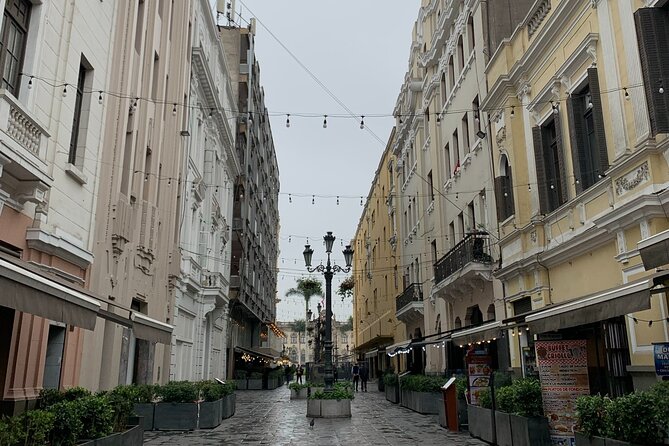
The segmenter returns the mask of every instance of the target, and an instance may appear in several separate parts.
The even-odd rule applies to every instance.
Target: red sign
[[[492,371],[491,362],[491,358],[486,350],[470,350],[467,354],[466,358],[468,381],[470,400],[470,404],[477,405],[479,404],[479,394],[484,390],[489,388],[490,378]]]

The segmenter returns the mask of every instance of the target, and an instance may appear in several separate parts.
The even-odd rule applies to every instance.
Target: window
[[[500,176],[495,178],[495,189],[497,217],[500,222],[506,219],[515,213],[514,204],[514,194],[511,169],[506,155],[502,155],[500,162]]]
[[[464,236],[465,229],[464,224],[464,216],[462,212],[458,215],[458,221],[457,232],[458,230],[457,236],[460,241]]]
[[[446,103],[447,99],[448,93],[446,82],[446,74],[442,73],[440,84],[441,93],[442,99],[442,105]]]
[[[291,342],[292,344],[296,344],[297,342],[297,336],[294,332],[291,336]]]
[[[71,134],[68,162],[71,164],[77,164],[77,148],[79,141],[79,133],[82,126],[81,120],[82,116],[81,117],[84,90],[87,70],[82,61],[79,69],[75,103],[74,113]]]
[[[480,113],[479,109],[480,109],[479,99],[478,94],[473,101],[472,103],[472,107],[475,126],[474,125],[474,130],[477,135],[481,130]]]
[[[669,133],[669,102],[667,98],[667,92],[660,93],[660,89],[669,90],[669,48],[667,47],[669,27],[669,4],[659,8],[640,8],[634,13],[646,100],[647,100],[651,132],[653,136],[659,133]],[[628,93],[633,94],[634,90]]]
[[[451,158],[450,147],[448,143],[447,143],[444,148],[444,159],[446,178],[449,179],[451,178],[453,173],[451,167]]]
[[[473,17],[474,16],[470,15],[467,22],[467,28],[468,44],[469,48],[468,49],[471,54],[474,50],[476,42],[475,41],[475,31]]]
[[[577,92],[567,99],[567,106],[569,117],[572,157],[574,170],[575,185],[577,193],[590,187],[602,178],[608,167],[608,158],[604,126],[599,86],[599,82],[596,68],[590,68],[588,72],[588,83]]]
[[[436,240],[433,240],[431,243],[432,259],[432,263],[435,264],[437,262],[438,258],[437,245]]]
[[[468,116],[468,115],[469,114],[465,113],[462,119],[463,146],[463,149],[465,154],[469,153],[470,149],[469,127]]]
[[[3,18],[2,31],[0,38],[0,64],[2,67],[2,88],[6,89],[16,96],[18,95],[20,79],[20,73],[22,68],[25,51],[31,7],[31,2],[28,0],[7,0]]]
[[[473,201],[468,204],[467,210],[468,214],[467,216],[468,218],[468,223],[469,231],[475,231],[476,229],[476,225],[475,212],[474,203]]]
[[[458,39],[457,47],[458,61],[458,75],[461,75],[464,68],[464,51],[463,38],[461,34]]]
[[[567,192],[564,159],[562,147],[559,115],[554,113],[552,117],[542,125],[533,128],[535,157],[540,206],[540,212],[544,214],[552,212],[565,202],[567,198]]]
[[[431,201],[433,202],[435,198],[434,196],[434,192],[433,179],[432,172],[431,170],[429,171],[427,180],[428,178],[429,196]]]
[[[455,224],[456,223],[452,222],[449,225],[449,233],[450,247],[453,248],[457,242],[456,239],[455,228]]]
[[[460,155],[459,144],[458,131],[457,128],[454,132],[452,137],[453,149],[454,156],[455,156],[457,161],[456,163],[456,167],[454,168],[454,172],[458,170],[459,170],[460,164]]]
[[[455,77],[454,66],[453,55],[451,55],[449,59],[448,65],[449,81],[449,91],[452,91],[454,87],[455,83]]]

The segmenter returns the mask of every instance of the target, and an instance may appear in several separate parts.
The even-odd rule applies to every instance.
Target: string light
[[[558,107],[552,100],[551,102],[551,106],[553,110],[553,114],[556,115],[558,115],[559,112]]]
[[[324,115],[323,126],[324,129],[327,128],[327,115]]]
[[[315,195],[312,195],[312,205],[316,204],[315,203]]]
[[[64,84],[63,89],[63,91],[62,95],[64,98],[67,97],[67,85],[69,84]]]
[[[511,118],[514,118],[515,114],[515,106],[511,106],[511,110],[510,115]]]
[[[172,115],[175,116],[177,115],[177,105],[175,102],[173,105]]]
[[[364,121],[365,116],[363,115],[362,114],[360,124],[360,128],[361,130],[364,129],[365,126]]]
[[[340,204],[339,197],[338,195],[336,198],[336,204],[339,205]]]
[[[30,76],[29,80],[27,85],[28,89],[31,89],[33,84],[33,76]]]
[[[289,203],[292,203],[292,197],[290,193],[289,196]]]
[[[630,99],[630,95],[626,87],[623,88],[624,92],[624,96],[625,100],[629,101]]]
[[[285,124],[287,128],[290,128],[290,114],[287,114],[286,123],[287,124]]]
[[[660,85],[659,90],[658,90],[660,94],[663,94],[664,93],[663,82],[661,78],[659,81],[658,81]]]
[[[101,105],[103,102],[103,100],[102,91],[99,91],[98,103]]]

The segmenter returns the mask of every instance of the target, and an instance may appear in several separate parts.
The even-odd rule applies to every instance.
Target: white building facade
[[[236,155],[234,125],[236,117],[236,106],[225,57],[211,9],[206,0],[196,0],[192,6],[192,54],[188,125],[183,172],[184,183],[181,213],[180,244],[182,254],[180,271],[175,290],[175,327],[172,338],[172,350],[170,370],[170,380],[226,379],[229,288],[230,278],[230,246],[234,180],[240,172],[239,162]]]

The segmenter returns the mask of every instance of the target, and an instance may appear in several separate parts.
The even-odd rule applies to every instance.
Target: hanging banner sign
[[[566,340],[564,341],[537,341],[535,344],[537,364],[541,384],[544,413],[548,420],[552,444],[563,446],[575,446],[573,430],[576,420],[576,400],[580,395],[590,395],[587,364],[587,345],[586,340]]]
[[[669,343],[653,343],[654,354],[654,358],[656,375],[662,377],[669,376]]]

